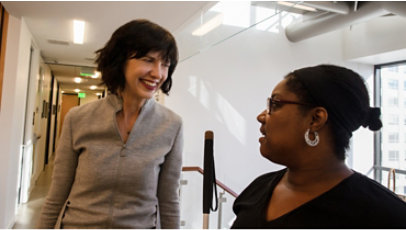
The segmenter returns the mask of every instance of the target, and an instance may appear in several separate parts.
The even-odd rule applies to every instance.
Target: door
[[[79,104],[79,99],[77,94],[62,94],[62,100],[61,109],[60,122],[59,135],[63,127],[63,122],[66,114],[72,107],[80,105]]]

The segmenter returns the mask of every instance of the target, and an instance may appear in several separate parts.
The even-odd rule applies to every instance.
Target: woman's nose
[[[266,110],[265,110],[261,112],[257,117],[258,122],[262,123],[263,124],[265,122]]]
[[[154,77],[159,79],[162,78],[163,69],[161,64],[159,63],[155,63],[157,64],[154,64],[151,71],[151,75]]]

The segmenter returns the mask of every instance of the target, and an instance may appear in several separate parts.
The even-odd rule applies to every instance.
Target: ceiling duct
[[[319,10],[320,10],[331,12],[341,14],[347,14],[350,12],[350,8],[347,2],[335,2],[317,1],[304,1],[299,3],[302,5],[303,5],[315,8]]]
[[[289,41],[294,42],[298,42],[308,38],[336,30],[344,28],[348,26],[367,21],[371,19],[391,13],[401,16],[406,17],[406,2],[363,2],[362,6],[359,6],[357,11],[344,14],[329,13],[324,16],[298,23],[292,24],[286,27],[285,32],[287,37]]]

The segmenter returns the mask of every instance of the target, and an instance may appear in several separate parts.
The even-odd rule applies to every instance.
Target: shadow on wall
[[[246,145],[246,122],[243,116],[220,94],[214,91],[213,87],[208,83],[206,83],[199,78],[195,76],[188,76],[189,86],[187,90],[208,112],[215,111],[214,115],[217,121],[224,125],[233,137],[237,139],[242,145]]]

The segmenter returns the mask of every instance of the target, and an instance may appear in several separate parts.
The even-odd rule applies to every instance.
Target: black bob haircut
[[[157,51],[161,53],[163,60],[170,62],[167,79],[165,81],[161,86],[161,90],[168,95],[172,85],[172,79],[171,77],[178,63],[178,49],[173,35],[167,30],[156,24],[144,19],[137,19],[129,22],[123,25],[116,30],[104,47],[96,51],[97,57],[96,62],[97,66],[97,70],[101,72],[103,82],[111,93],[116,94],[118,90],[123,90],[125,86],[124,65],[129,58],[141,58],[151,51]]]

